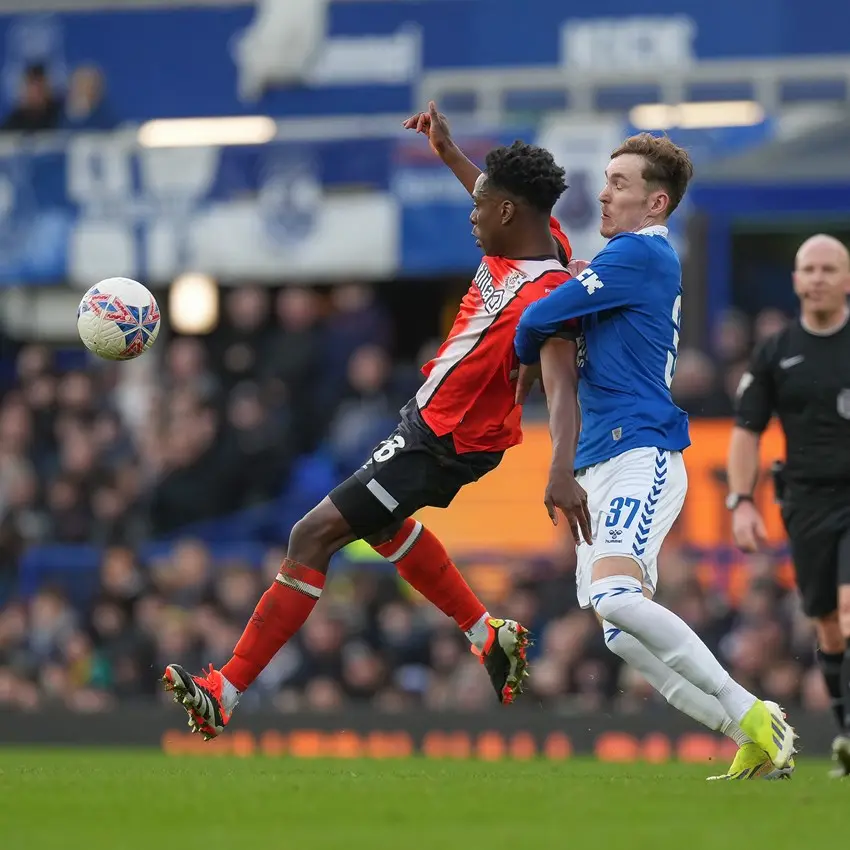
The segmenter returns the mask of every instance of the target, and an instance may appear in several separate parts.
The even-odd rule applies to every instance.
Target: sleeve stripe
[[[471,317],[465,328],[452,338],[428,377],[416,394],[416,400],[420,410],[425,410],[451,375],[483,342],[489,331],[505,309],[505,306],[496,314],[477,313]]]

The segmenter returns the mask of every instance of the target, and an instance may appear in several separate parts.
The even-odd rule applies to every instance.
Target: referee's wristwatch
[[[727,509],[730,511],[734,511],[741,502],[753,502],[753,496],[749,494],[734,493],[730,493],[726,498],[725,504]]]

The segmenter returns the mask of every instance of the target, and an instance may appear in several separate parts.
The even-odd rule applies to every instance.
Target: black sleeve
[[[778,338],[773,337],[766,340],[755,350],[748,370],[742,377],[739,383],[735,401],[736,425],[758,434],[762,433],[769,423],[775,408],[774,364],[776,356]]]
[[[579,319],[571,319],[565,321],[553,337],[570,341],[576,341],[581,334],[581,323]]]

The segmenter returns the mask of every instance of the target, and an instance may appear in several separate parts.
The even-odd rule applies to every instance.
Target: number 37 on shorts
[[[587,492],[592,524],[593,544],[580,544],[577,551],[577,579],[580,603],[586,608],[589,603],[589,587],[593,563],[603,557],[628,557],[637,562],[643,571],[645,585],[654,593],[657,583],[657,559],[662,543],[672,527],[682,508],[687,490],[687,476],[681,453],[651,448],[638,448],[591,467],[579,474],[578,481]]]

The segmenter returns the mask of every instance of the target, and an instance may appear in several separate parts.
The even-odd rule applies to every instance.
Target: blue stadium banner
[[[75,67],[93,62],[104,70],[108,88],[108,107],[118,122],[163,117],[254,114],[300,115],[401,113],[413,108],[416,85],[424,71],[451,68],[563,65],[577,73],[604,55],[608,70],[652,67],[670,70],[707,59],[772,58],[847,53],[850,5],[840,0],[720,0],[702,5],[684,0],[643,0],[638,13],[632,0],[609,0],[603,5],[580,7],[557,0],[536,0],[532,13],[518,13],[516,0],[381,0],[332,0],[328,5],[259,0],[254,4],[229,7],[93,11],[48,15],[0,16],[0,91],[3,108],[14,102],[23,69],[30,63],[44,63],[57,88],[63,89]]]
[[[394,276],[398,267],[399,215],[395,199],[381,188],[389,184],[390,141],[332,142],[317,144],[273,143],[257,146],[156,149],[139,147],[133,134],[79,134],[38,147],[26,142],[0,150],[0,204],[5,224],[0,230],[0,284],[53,283],[68,280],[86,285],[106,276],[125,275],[156,283],[166,282],[185,269],[204,271],[228,281],[334,280],[341,275],[372,279]]]
[[[185,269],[207,271],[225,282],[303,280],[327,281],[350,275],[371,279],[466,272],[475,267],[481,255],[470,233],[471,199],[422,138],[398,129],[395,135],[375,138],[272,143],[254,146],[158,149],[139,147],[134,132],[60,134],[37,140],[6,140],[0,148],[0,285],[76,282],[83,286],[103,277],[120,274],[164,284]],[[569,189],[555,210],[580,258],[592,257],[600,248],[597,198],[610,152],[631,129],[618,119],[554,119],[535,129],[520,126],[472,132],[460,122],[456,141],[482,167],[489,149],[519,139],[547,146],[566,171]],[[699,165],[724,150],[738,151],[765,139],[772,130],[766,125],[737,131],[673,131],[673,138],[687,144]]]
[[[0,155],[0,285],[20,283],[61,283],[66,275],[68,246],[75,219],[75,210],[65,191],[65,154],[62,148],[50,147],[28,152],[8,146]]]

